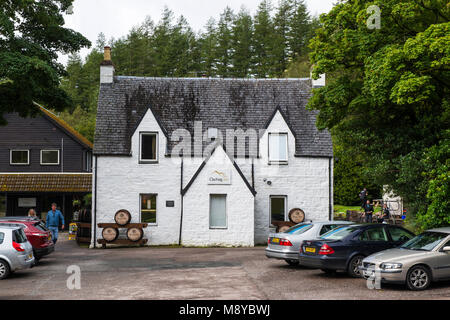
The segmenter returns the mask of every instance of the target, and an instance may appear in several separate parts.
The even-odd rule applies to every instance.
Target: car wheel
[[[10,272],[10,268],[8,263],[5,261],[4,260],[0,260],[0,280],[4,279],[9,276]]]
[[[292,260],[286,259],[288,260],[284,260],[291,266],[297,266],[299,265],[299,261],[297,260]]]
[[[359,269],[360,264],[361,265],[364,258],[364,256],[359,255],[355,255],[350,261],[348,267],[348,274],[352,277],[357,278],[361,277],[361,273]]]
[[[321,269],[321,271],[327,274],[336,274],[337,271],[336,270],[328,269]]]
[[[409,270],[407,275],[406,282],[409,289],[414,291],[418,291],[427,289],[431,283],[431,274],[428,268],[424,266],[415,266]]]

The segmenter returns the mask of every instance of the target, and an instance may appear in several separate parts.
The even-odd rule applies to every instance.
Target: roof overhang
[[[0,173],[0,192],[48,192],[71,193],[88,193],[92,192],[92,173],[76,173],[72,174],[64,173],[48,173],[44,174],[38,173],[20,173],[16,174],[12,173]]]

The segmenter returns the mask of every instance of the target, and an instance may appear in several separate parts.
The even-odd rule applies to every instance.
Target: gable
[[[221,145],[218,145],[214,150],[210,157],[204,161],[202,163],[198,169],[188,183],[185,188],[183,188],[181,193],[184,196],[195,182],[197,181],[200,174],[206,170],[208,170],[209,164],[214,164],[219,158],[219,161],[225,160],[225,161],[229,166],[242,180],[251,193],[255,196],[257,191],[253,188],[250,184],[235,161],[230,158]],[[222,165],[224,163],[219,163]]]

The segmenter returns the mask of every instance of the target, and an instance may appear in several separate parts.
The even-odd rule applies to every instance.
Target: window
[[[322,235],[340,226],[341,225],[334,224],[330,224],[328,225],[323,225],[322,229],[320,231],[320,235]]]
[[[302,234],[309,230],[314,226],[310,224],[301,224],[292,227],[283,233],[292,234],[293,234],[297,235]]]
[[[410,233],[403,229],[394,227],[390,227],[389,230],[391,237],[394,242],[402,241],[405,242],[409,240],[414,237]]]
[[[23,229],[16,229],[18,230],[13,230],[13,241],[20,244],[28,242],[28,241],[25,234]]]
[[[5,235],[4,233],[0,232],[0,244],[2,244],[4,239]]]
[[[285,196],[271,196],[270,199],[270,207],[271,219],[271,223],[273,226],[273,222],[280,221],[285,221],[286,215],[286,207],[287,197]]]
[[[92,170],[92,154],[90,152],[86,152],[85,157],[86,157],[85,160],[85,169],[87,172],[91,172]]]
[[[141,133],[141,139],[140,162],[149,163],[154,163],[158,161],[158,134],[156,133]]]
[[[385,230],[384,227],[376,227],[367,230],[361,234],[360,239],[362,241],[388,241],[387,235]]]
[[[210,195],[210,228],[214,229],[227,228],[226,202],[226,195]]]
[[[60,154],[59,150],[41,150],[41,159],[40,161],[41,165],[59,165],[60,161],[60,157],[59,154]]]
[[[140,204],[141,217],[141,222],[144,223],[156,224],[157,222],[157,195],[155,194],[143,194],[140,197],[141,206]]]
[[[269,133],[269,163],[288,163],[288,135],[285,133]]]
[[[13,165],[29,165],[29,150],[11,150],[10,155],[10,164]]]

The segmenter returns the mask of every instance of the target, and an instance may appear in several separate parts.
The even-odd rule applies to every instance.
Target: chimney
[[[321,74],[317,80],[313,79],[311,74],[312,83],[312,87],[315,88],[324,87],[326,84],[326,76],[325,74]]]
[[[107,47],[104,48],[104,59],[101,64],[100,67],[100,83],[103,84],[109,84],[113,83],[114,73],[115,69],[111,59],[111,48],[107,46]]]

